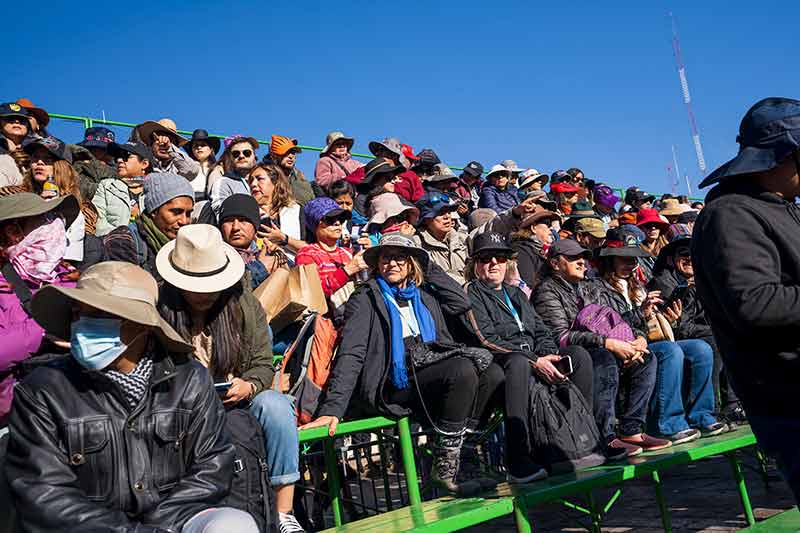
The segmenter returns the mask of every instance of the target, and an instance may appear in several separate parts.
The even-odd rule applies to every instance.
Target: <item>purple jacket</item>
[[[4,421],[10,410],[13,394],[13,390],[16,380],[12,375],[6,375],[14,364],[27,358],[38,351],[44,336],[44,331],[34,319],[28,316],[5,277],[0,274],[0,424]],[[61,286],[74,286],[75,282],[63,281],[58,281],[54,284]],[[35,288],[31,286],[31,292],[36,292]]]

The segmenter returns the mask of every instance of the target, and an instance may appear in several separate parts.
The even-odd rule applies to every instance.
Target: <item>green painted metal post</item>
[[[414,456],[414,451],[409,420],[406,416],[397,421],[403,467],[406,479],[409,501],[412,506],[421,504],[421,497]]]
[[[655,485],[656,497],[659,507],[661,515],[662,523],[665,532],[670,533],[672,532],[671,519],[670,513],[664,497],[662,485],[658,471],[657,470],[652,472],[652,478]]]
[[[594,533],[601,533],[602,529],[602,512],[598,508],[597,503],[595,499],[592,491],[587,493],[589,507],[591,514],[591,531]]]
[[[337,527],[341,526],[343,522],[343,510],[341,498],[340,483],[337,462],[336,452],[334,446],[334,438],[328,438],[323,441],[325,460],[328,478],[328,488],[330,493],[334,522]]]
[[[768,464],[769,459],[765,452],[758,446],[756,446],[755,451],[756,457],[759,463],[759,469],[765,489],[769,489],[769,481],[770,483],[768,468],[769,462]]]
[[[518,533],[532,533],[533,529],[531,523],[527,505],[524,496],[520,494],[514,498],[514,512],[516,528]]]
[[[749,525],[752,526],[756,523],[748,494],[744,477],[741,466],[734,451],[726,454],[732,469],[735,482],[736,482],[746,519]]]

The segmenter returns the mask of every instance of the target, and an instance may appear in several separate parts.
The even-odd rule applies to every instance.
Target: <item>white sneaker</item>
[[[283,513],[278,513],[279,521],[279,529],[280,533],[305,533],[305,531],[294,516],[293,514]]]

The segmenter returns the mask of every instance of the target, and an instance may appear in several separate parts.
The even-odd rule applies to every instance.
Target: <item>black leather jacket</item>
[[[688,339],[701,339],[705,340],[714,346],[713,334],[701,303],[696,294],[696,289],[693,285],[682,300],[683,311],[678,321],[673,327],[674,332],[677,340]],[[666,301],[678,286],[687,283],[675,269],[666,268],[656,274],[648,285],[648,289],[661,291],[661,298]]]
[[[69,356],[61,364],[37,368],[16,388],[10,419],[10,434],[6,470],[21,526],[25,531],[92,532],[129,532],[180,531],[187,520],[200,511],[220,504],[229,491],[233,472],[234,450],[224,430],[224,411],[207,370],[199,364],[177,355],[172,358],[155,348],[151,386],[136,409],[130,410],[120,388],[101,373],[84,370]]]

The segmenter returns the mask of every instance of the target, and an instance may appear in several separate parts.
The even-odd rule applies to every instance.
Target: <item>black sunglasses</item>
[[[343,224],[347,221],[349,217],[344,214],[340,214],[335,216],[326,216],[322,217],[322,221],[326,226],[330,226],[336,224],[336,222]]]
[[[240,156],[245,157],[249,157],[253,155],[253,151],[249,149],[246,149],[241,151],[237,150],[232,150],[231,153],[234,158],[239,158]]]
[[[511,258],[507,255],[495,254],[481,254],[476,257],[477,261],[481,263],[490,263],[494,259],[498,263],[505,263]]]

